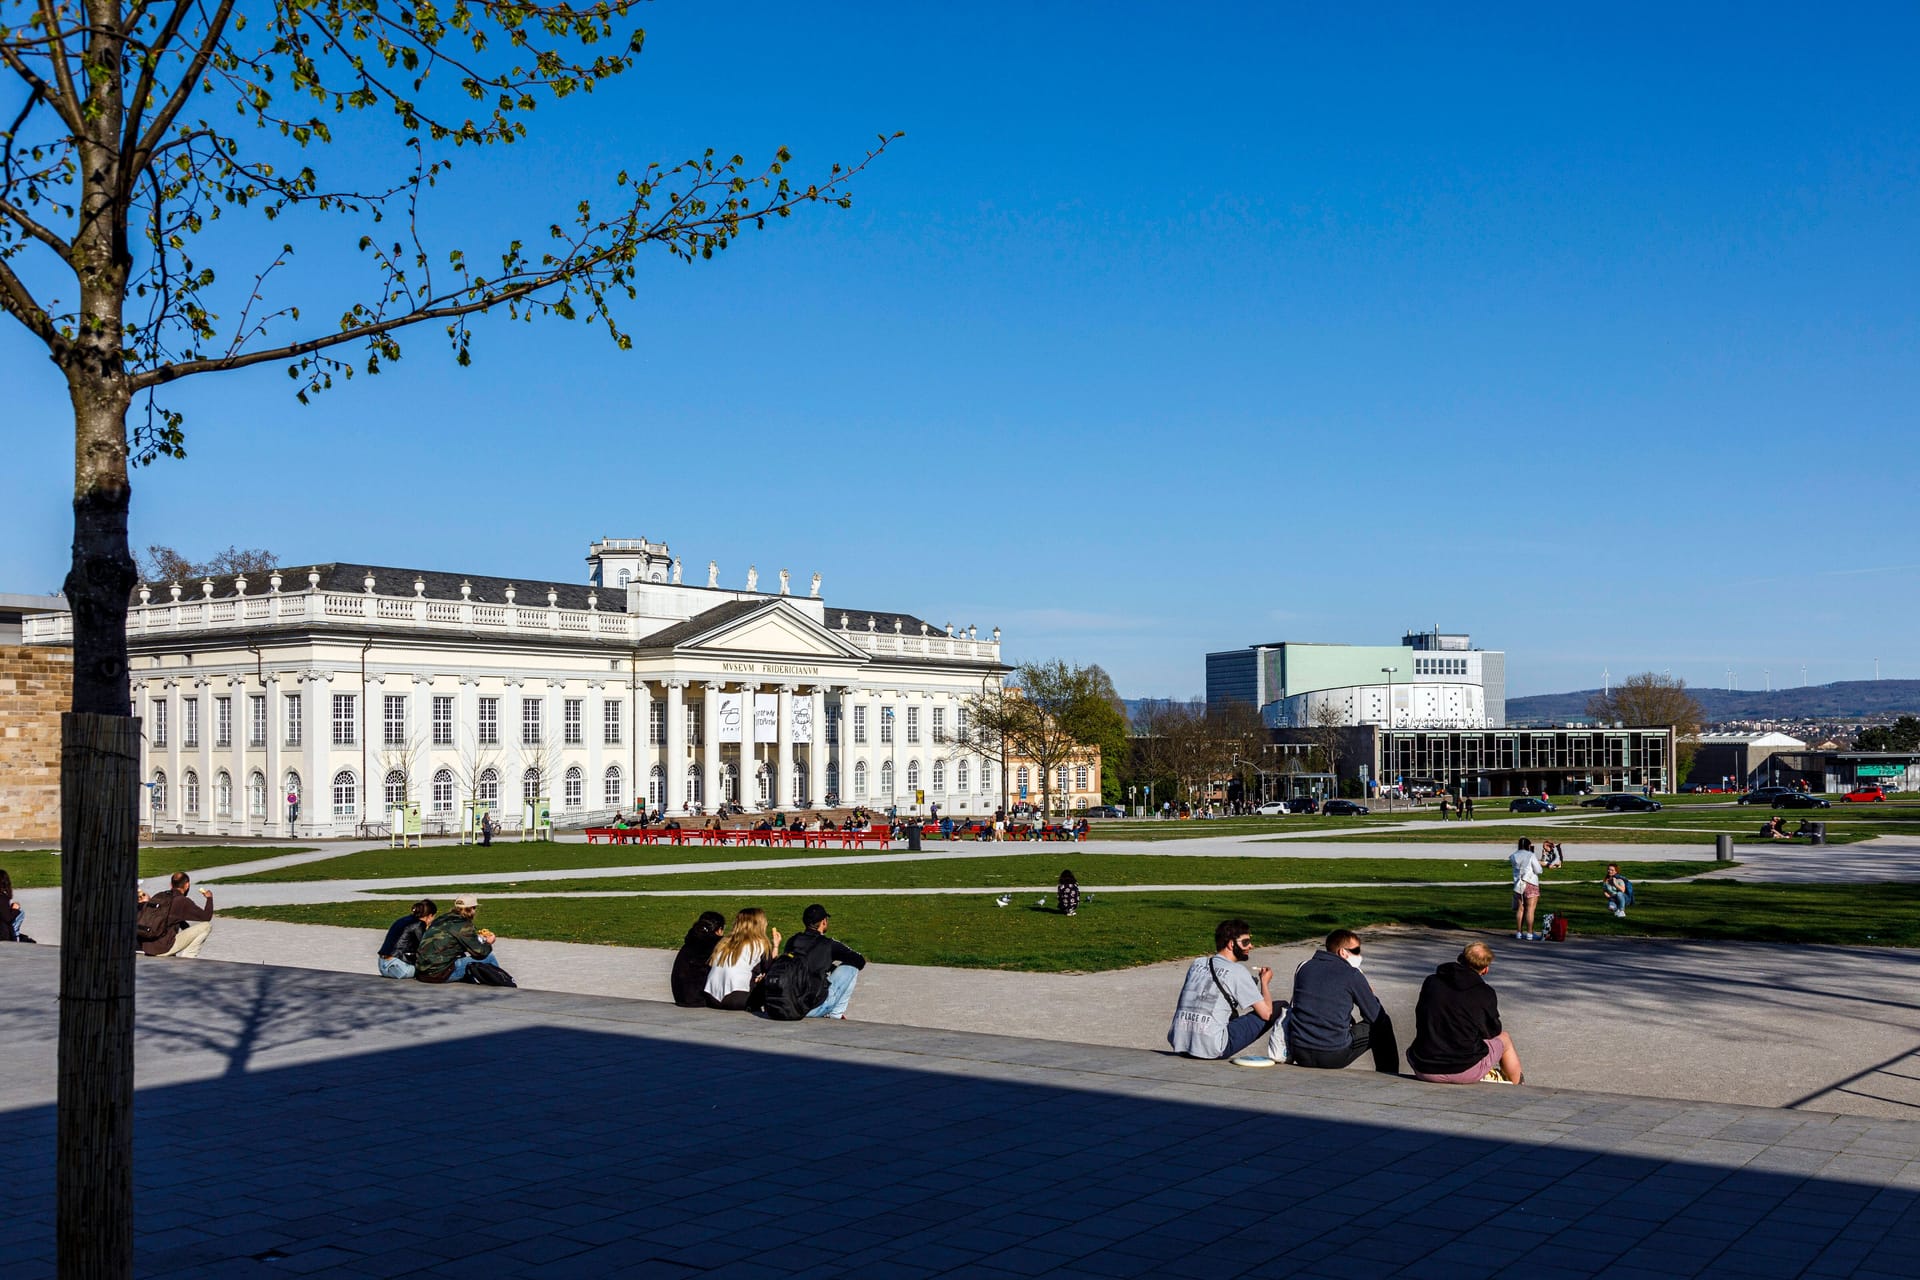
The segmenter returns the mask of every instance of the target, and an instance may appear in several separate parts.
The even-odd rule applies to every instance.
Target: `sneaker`
[[[1516,932],[1514,935],[1515,940],[1526,940],[1531,936],[1521,932]]]

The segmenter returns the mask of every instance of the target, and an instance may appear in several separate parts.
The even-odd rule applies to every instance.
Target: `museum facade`
[[[393,807],[416,803],[429,826],[450,829],[489,809],[511,827],[540,801],[566,826],[644,805],[680,815],[714,811],[722,800],[751,810],[856,805],[907,812],[990,813],[1006,799],[1001,768],[971,746],[966,701],[1001,684],[1000,632],[931,624],[909,613],[829,607],[816,574],[802,596],[782,569],[776,591],[762,591],[751,568],[741,589],[723,588],[710,561],[704,586],[688,584],[666,545],[642,539],[601,539],[589,548],[587,583],[520,580],[339,563],[139,590],[128,624],[133,712],[142,719],[143,819],[157,832],[204,835],[345,835],[385,821]],[[71,644],[71,615],[49,614],[24,621],[27,644]]]

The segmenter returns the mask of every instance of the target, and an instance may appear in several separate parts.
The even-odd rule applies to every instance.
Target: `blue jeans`
[[[829,991],[823,1002],[805,1016],[811,1018],[840,1017],[844,1015],[860,972],[849,964],[840,964],[833,969],[829,977]]]
[[[12,936],[8,941],[17,941],[26,934],[24,924],[26,916],[25,908],[20,908],[12,919],[11,928]]]
[[[377,960],[378,972],[384,977],[395,979],[412,979],[415,973],[415,966],[396,958],[382,957]]]
[[[447,981],[451,983],[462,982],[469,966],[476,963],[493,964],[497,966],[497,960],[490,954],[486,957],[482,958],[469,955],[463,955],[456,960]]]

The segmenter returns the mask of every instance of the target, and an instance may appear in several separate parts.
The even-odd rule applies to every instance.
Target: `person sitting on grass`
[[[714,948],[725,928],[725,918],[717,911],[703,911],[688,931],[672,965],[670,983],[674,1004],[683,1007],[705,1007],[705,986],[710,973],[710,963]]]
[[[781,938],[779,930],[770,928],[763,908],[745,908],[737,913],[731,926],[709,954],[710,971],[703,989],[706,1007],[735,1011],[748,1009],[763,977],[766,962],[777,952]]]
[[[1777,841],[1789,841],[1793,839],[1792,833],[1788,832],[1785,827],[1785,819],[1779,815],[1774,815],[1763,828],[1761,834],[1767,838]]]
[[[1057,901],[1060,914],[1071,916],[1076,915],[1080,897],[1079,883],[1070,870],[1062,870],[1057,887]]]
[[[456,983],[466,980],[467,971],[472,964],[499,964],[492,949],[497,938],[491,931],[475,927],[479,899],[471,893],[456,896],[451,911],[439,915],[424,931],[416,954],[414,978],[418,981],[437,984]]]
[[[1285,1007],[1282,1001],[1277,1008],[1270,994],[1272,970],[1263,966],[1250,974],[1246,966],[1253,946],[1249,923],[1239,919],[1223,920],[1215,930],[1216,953],[1197,958],[1189,965],[1167,1038],[1174,1052],[1197,1059],[1230,1060],[1271,1031]]]
[[[1398,1074],[1399,1052],[1392,1022],[1362,972],[1362,942],[1354,932],[1342,929],[1329,933],[1323,946],[1295,971],[1291,1009],[1286,1026],[1288,1060],[1302,1067],[1342,1069],[1370,1051],[1376,1072]],[[1357,1008],[1360,1020],[1351,1017]]]
[[[862,954],[827,936],[830,915],[823,904],[815,903],[806,907],[803,913],[803,932],[793,937],[786,945],[787,953],[799,959],[816,981],[823,981],[826,994],[819,1004],[807,1013],[806,1017],[844,1019],[854,986],[868,961]]]
[[[1489,1080],[1523,1084],[1522,1065],[1511,1038],[1501,1027],[1496,994],[1484,978],[1493,961],[1493,951],[1484,942],[1470,942],[1456,960],[1443,963],[1422,984],[1415,1010],[1416,1034],[1406,1056],[1417,1080],[1446,1084],[1469,1084]]]
[[[1603,886],[1609,910],[1618,918],[1625,918],[1626,908],[1631,905],[1634,899],[1634,891],[1631,881],[1622,875],[1617,864],[1609,863]]]
[[[414,977],[419,944],[426,930],[437,914],[437,905],[430,899],[424,899],[414,904],[409,914],[393,922],[377,954],[377,970],[383,977],[402,980]]]

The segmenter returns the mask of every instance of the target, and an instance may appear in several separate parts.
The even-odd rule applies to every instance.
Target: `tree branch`
[[[123,104],[127,117],[122,140],[120,182],[122,191],[131,192],[138,177],[139,167],[150,150],[138,145],[141,134],[140,123],[151,94],[162,58],[171,47],[192,4],[192,0],[174,0],[174,7],[157,39],[153,43],[153,51],[146,55],[134,92]],[[181,89],[190,92],[195,76],[182,81]]]
[[[34,219],[4,195],[0,195],[0,214],[4,214],[30,236],[47,246],[67,264],[72,266],[72,248],[69,243]]]
[[[49,58],[53,65],[55,81],[59,86],[65,102],[69,104],[73,113],[70,118],[65,111],[60,114],[75,134],[84,134],[80,112],[82,99],[76,90],[68,62],[69,54],[50,0],[39,0],[39,8],[50,41]]]
[[[20,321],[26,328],[48,346],[50,353],[56,349],[59,339],[54,327],[44,308],[35,300],[26,286],[4,260],[0,258],[0,307]]]
[[[136,174],[191,97],[208,63],[218,49],[225,33],[225,28],[234,6],[234,0],[221,0],[220,6],[209,21],[206,33],[191,64],[161,110],[141,137],[132,163]],[[130,108],[129,135],[133,129],[138,109],[136,105]]]

